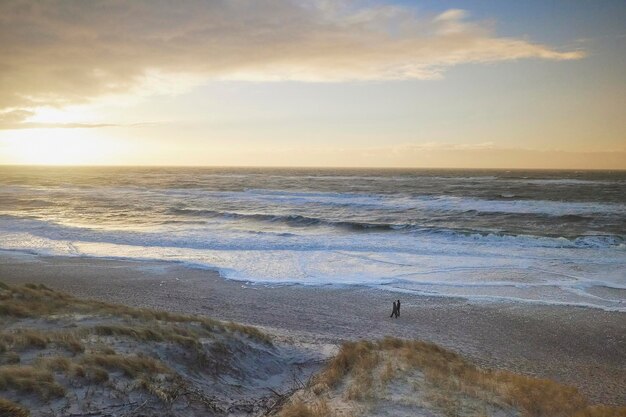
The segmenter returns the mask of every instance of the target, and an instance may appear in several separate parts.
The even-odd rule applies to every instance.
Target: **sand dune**
[[[271,407],[280,397],[277,393],[289,392],[294,385],[294,377],[306,378],[319,367],[319,354],[296,345],[287,345],[252,327],[200,317],[195,317],[78,299],[40,285],[12,287],[0,284],[0,315],[2,319],[0,338],[0,392],[5,401],[3,416],[20,415],[20,408],[31,411],[32,416],[130,415],[162,416],[254,415]]]
[[[511,417],[608,417],[626,416],[626,407],[609,407],[591,404],[577,389],[559,384],[551,380],[532,378],[510,372],[485,369],[475,365],[459,355],[431,343],[387,338],[375,342],[366,341],[345,343],[336,356],[331,359],[325,369],[313,377],[307,387],[295,393],[279,414],[282,417],[341,417],[356,416],[379,417],[385,416],[404,417],[434,416]]]
[[[331,358],[325,346],[303,344],[244,325],[200,317],[81,299],[53,290],[41,284],[10,286],[0,283],[0,416],[252,416],[275,415],[283,417],[395,416],[560,417],[616,417],[626,415],[626,408],[594,406],[576,389],[552,381],[532,378],[505,371],[493,371],[479,367],[457,354],[431,343],[387,338],[377,341],[345,342]]]

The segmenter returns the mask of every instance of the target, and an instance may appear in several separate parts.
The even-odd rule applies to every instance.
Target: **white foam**
[[[227,279],[276,285],[292,284],[317,285],[385,285],[398,291],[407,290],[445,297],[462,297],[474,300],[514,300],[522,302],[564,305],[576,305],[623,311],[623,292],[626,288],[626,253],[616,249],[546,247],[499,244],[491,239],[479,239],[468,245],[467,240],[428,235],[402,238],[382,233],[352,236],[321,236],[314,243],[310,237],[285,238],[273,235],[250,238],[246,233],[217,236],[197,235],[191,239],[209,239],[203,247],[175,246],[188,235],[171,236],[166,241],[161,234],[115,234],[118,241],[104,242],[102,236],[112,237],[98,232],[57,226],[52,237],[41,236],[50,230],[35,221],[30,223],[28,231],[3,229],[1,246],[5,249],[24,250],[47,255],[88,256],[145,260],[161,260],[181,262],[193,267],[216,269]],[[587,289],[599,286],[614,290],[616,294],[609,299],[588,293]],[[160,245],[144,245],[150,243],[156,238]],[[91,239],[77,240],[91,234]],[[280,246],[280,240],[289,242]]]
[[[626,207],[625,203],[499,199],[468,197],[418,195],[400,190],[415,190],[403,183],[398,191],[380,186],[361,188],[372,192],[293,191],[251,188],[243,191],[217,191],[215,186],[202,187],[193,176],[188,177],[195,188],[183,188],[187,180],[176,176],[171,183],[180,188],[154,188],[164,183],[137,176],[113,186],[103,185],[86,186],[59,184],[49,187],[1,186],[0,197],[14,202],[0,206],[0,248],[50,255],[106,257],[176,261],[194,267],[217,269],[227,279],[282,285],[293,283],[309,285],[371,285],[449,297],[464,297],[475,300],[520,300],[543,303],[587,305],[599,308],[620,308],[626,287],[626,246],[619,230]],[[541,236],[547,216],[578,215],[582,217],[561,219],[564,227],[553,229],[573,237],[606,223],[608,232],[574,238]],[[233,179],[257,187],[265,186],[262,181],[248,181],[248,174]],[[466,179],[470,181],[501,181],[488,176]],[[498,230],[525,230],[528,234],[502,233]],[[503,216],[499,213],[539,216]],[[591,288],[606,287],[593,295]],[[497,185],[496,193],[509,191]],[[383,176],[376,181],[396,181]],[[443,187],[450,178],[441,178]],[[466,233],[454,228],[468,228]],[[342,181],[341,174],[332,180]],[[498,213],[490,217],[483,213]]]

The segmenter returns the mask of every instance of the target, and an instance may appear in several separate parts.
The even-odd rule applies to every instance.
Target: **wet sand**
[[[10,284],[41,283],[74,295],[135,306],[198,314],[260,326],[304,341],[324,343],[363,338],[372,339],[388,335],[406,338],[417,338],[434,342],[462,353],[482,365],[548,378],[577,387],[595,402],[617,405],[626,405],[626,314],[578,307],[533,305],[514,303],[475,304],[463,299],[426,297],[355,286],[346,287],[334,286],[311,287],[296,285],[273,287],[226,280],[213,271],[189,268],[167,262],[144,262],[78,258],[40,257],[3,251],[0,255],[0,280]],[[392,300],[402,299],[402,310],[400,319],[389,319]]]

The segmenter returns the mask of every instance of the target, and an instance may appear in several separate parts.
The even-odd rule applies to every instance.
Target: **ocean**
[[[312,169],[208,168],[20,167],[0,166],[0,249],[53,256],[75,256],[169,261],[218,271],[225,278],[257,285],[361,285],[388,291],[417,293],[435,297],[462,297],[474,302],[505,302],[579,306],[626,312],[626,172],[568,171]]]

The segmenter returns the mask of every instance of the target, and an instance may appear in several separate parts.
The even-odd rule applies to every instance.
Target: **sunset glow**
[[[2,31],[0,81],[0,164],[198,165],[549,168],[626,168],[626,120],[624,116],[626,54],[623,29],[624,9],[618,2],[606,2],[603,7],[568,2],[520,4],[516,3],[412,2],[397,0],[324,2],[184,2],[177,4],[138,1],[93,7],[87,2],[58,1],[43,3],[1,2],[0,15]]]
[[[0,0],[0,417],[80,416],[177,417],[222,416],[328,417],[435,416],[626,417],[626,0]]]
[[[56,129],[31,129],[16,132],[12,138],[4,141],[2,149],[3,154],[16,164],[59,165],[100,165],[110,163],[115,156],[122,150],[121,146],[96,134],[86,133],[80,130]]]

